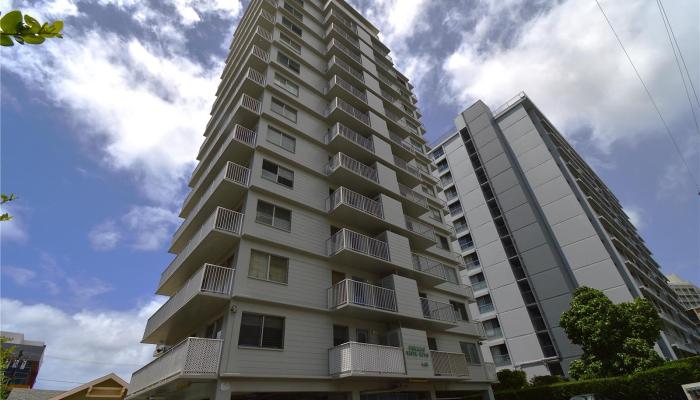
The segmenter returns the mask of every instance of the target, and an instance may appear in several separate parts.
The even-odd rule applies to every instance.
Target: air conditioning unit
[[[155,357],[158,357],[164,353],[172,347],[164,344],[158,344],[155,349],[153,353],[154,358]]]

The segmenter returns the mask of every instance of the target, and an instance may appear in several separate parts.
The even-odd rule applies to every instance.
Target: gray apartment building
[[[463,279],[472,285],[476,303],[470,305],[472,314],[483,322],[487,338],[482,344],[482,354],[499,368],[523,369],[529,376],[566,373],[570,362],[580,356],[581,349],[569,342],[559,323],[560,314],[568,308],[574,288],[585,286],[600,289],[614,302],[625,302],[641,296],[653,303],[663,321],[663,330],[656,350],[669,360],[700,353],[700,332],[685,313],[684,309],[615,196],[525,94],[521,93],[493,113],[481,100],[464,111],[455,119],[456,130],[437,141],[430,153],[436,164],[435,176],[440,179],[443,192],[439,195],[446,200],[457,238],[456,244],[465,260]]]
[[[455,231],[447,222],[445,202],[440,199],[410,81],[395,69],[387,47],[378,40],[378,30],[343,0],[251,0],[236,30],[190,185],[180,216],[185,220],[173,236],[170,252],[176,256],[162,274],[156,293],[171,297],[147,322],[142,342],[158,344],[153,361],[132,374],[129,399],[297,399],[410,400],[459,398],[469,393],[492,399],[490,385],[495,379],[495,366],[482,357],[479,342],[486,337],[482,324],[474,319],[470,305],[474,300],[470,286],[463,284],[459,271],[464,268],[461,255],[451,249]]]

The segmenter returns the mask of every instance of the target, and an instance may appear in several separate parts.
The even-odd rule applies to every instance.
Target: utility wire
[[[677,41],[676,37],[669,19],[662,1],[658,0],[662,13],[668,23],[669,28],[674,41],[677,48],[685,71],[689,81],[697,104],[700,109],[700,100],[698,96],[697,92],[694,86],[693,81],[690,74],[689,74],[687,66]]]
[[[95,361],[83,360],[70,358],[66,358],[46,355],[43,357],[48,358],[62,360],[66,361],[86,363],[105,365],[112,366],[125,366],[136,367],[140,367],[143,366],[138,364],[118,363],[110,363]]]
[[[700,187],[693,173],[683,155],[678,144],[673,136],[667,123],[654,99],[627,51],[609,19],[603,9],[599,1],[600,0],[595,0],[598,7],[611,30],[636,74],[659,117],[663,124],[665,129],[686,169],[693,182],[698,194],[700,195]]]
[[[670,46],[671,46],[678,70],[682,80],[686,95],[693,117],[693,121],[696,127],[696,131],[700,136],[700,126],[698,123],[695,108],[692,102],[688,87],[679,58],[679,54],[683,57],[677,42],[674,47],[675,35],[672,31],[671,25],[661,3],[661,0],[656,0],[657,4],[669,41]],[[688,75],[688,79],[692,82],[690,75]],[[678,53],[676,50],[677,47]]]
[[[37,377],[36,380],[39,380],[53,382],[67,383],[78,384],[83,384],[86,382],[69,381],[63,380],[59,380],[43,378]]]

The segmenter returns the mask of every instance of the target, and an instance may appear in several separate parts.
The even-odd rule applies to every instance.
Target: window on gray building
[[[243,313],[241,319],[241,324],[239,338],[239,345],[243,346],[265,348],[278,348],[280,349],[284,347],[284,318],[280,317],[247,313]]]

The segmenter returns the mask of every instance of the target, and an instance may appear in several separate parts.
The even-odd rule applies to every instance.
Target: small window
[[[218,318],[218,319],[207,326],[205,332],[205,337],[212,339],[221,339],[222,335],[223,317]]]
[[[297,110],[285,104],[279,100],[273,97],[272,100],[272,105],[271,107],[272,111],[288,119],[293,122],[297,123]]]
[[[291,231],[291,211],[259,200],[257,206],[256,222],[275,227],[287,231]]]
[[[278,73],[275,73],[274,77],[274,81],[277,86],[283,89],[291,94],[295,96],[299,96],[299,86]]]
[[[287,169],[267,160],[263,160],[262,167],[262,176],[263,178],[287,187],[293,188],[294,180],[294,171]]]
[[[285,17],[283,15],[282,20],[282,24],[299,36],[302,37],[303,33],[302,29],[298,26]]]
[[[438,247],[448,251],[450,251],[449,242],[447,238],[443,236],[437,235],[436,235],[438,239],[437,245]]]
[[[436,339],[433,337],[427,337],[428,346],[429,350],[438,351]]]
[[[369,343],[369,332],[367,329],[357,328],[356,331],[356,341],[360,343]]]
[[[347,326],[337,325],[333,325],[333,345],[336,346],[349,342],[349,329]]]
[[[449,169],[449,167],[446,159],[442,159],[444,160],[439,161],[436,165],[439,172],[443,172]]]
[[[243,313],[242,315],[239,339],[239,346],[246,346],[264,348],[275,348],[280,349],[284,348],[284,318],[272,316],[262,315],[247,313]]]
[[[301,54],[301,45],[294,41],[286,35],[282,33],[280,33],[280,40],[284,43],[290,48],[298,54]]]
[[[468,364],[477,365],[481,363],[479,356],[479,352],[475,343],[464,342],[460,342],[460,346],[462,351],[466,356]]]
[[[474,246],[473,240],[472,239],[471,234],[467,234],[458,238],[458,242],[462,251],[466,251],[471,250]]]
[[[456,232],[459,233],[464,231],[468,229],[468,225],[465,217],[460,217],[453,221],[453,225],[455,229]]]
[[[431,207],[430,210],[430,217],[435,220],[439,222],[442,222],[442,218],[441,211],[437,209]]]
[[[300,20],[303,20],[303,14],[297,9],[289,4],[285,1],[284,4],[284,9],[291,13],[294,17]]]
[[[443,156],[444,154],[444,150],[442,147],[438,147],[434,149],[432,153],[432,157],[433,159],[437,159]]]
[[[283,53],[278,51],[277,56],[277,61],[284,66],[298,74],[300,73],[300,64],[297,62],[293,60]]]
[[[464,321],[468,321],[469,320],[468,315],[465,304],[453,301],[449,301],[452,306],[455,312],[456,316],[460,319]]]
[[[286,150],[293,153],[295,152],[296,139],[289,135],[282,132],[271,126],[268,127],[267,141],[281,147]]]
[[[457,202],[452,203],[448,206],[450,214],[453,216],[463,213],[462,206],[461,208],[461,204],[459,201],[455,201]]]
[[[288,283],[288,259],[255,250],[251,250],[251,256],[248,277],[280,283]]]

